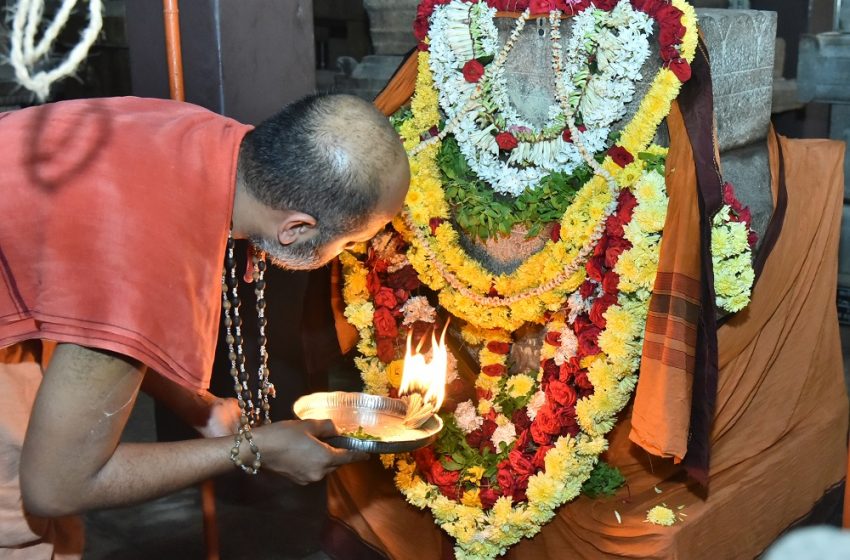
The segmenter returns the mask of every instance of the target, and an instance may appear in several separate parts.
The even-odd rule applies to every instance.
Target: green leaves
[[[647,152],[641,152],[637,155],[639,159],[645,162],[646,168],[648,170],[654,170],[664,177],[666,166],[665,168],[666,156],[662,154],[654,154]]]
[[[558,221],[574,198],[575,194],[593,174],[588,166],[582,166],[569,175],[562,173],[554,173],[544,178],[536,189],[527,191],[516,199],[496,193],[477,177],[467,163],[456,141],[451,135],[444,140],[436,161],[441,171],[448,202],[452,206],[458,225],[468,234],[484,240],[500,235],[508,236],[515,227],[522,227],[529,230],[528,237],[538,236],[546,224]]]
[[[582,492],[592,498],[613,496],[619,488],[625,484],[625,478],[618,469],[600,460],[595,466],[590,476],[582,487]]]

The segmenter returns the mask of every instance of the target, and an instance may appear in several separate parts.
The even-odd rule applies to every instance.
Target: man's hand
[[[339,435],[339,432],[331,420],[305,420],[280,422],[254,429],[255,441],[261,452],[263,467],[278,473],[301,485],[318,481],[341,465],[368,459],[370,454],[334,448],[319,440]],[[254,459],[244,452],[242,458],[246,461]]]
[[[232,398],[220,398],[212,397],[208,404],[208,412],[206,424],[194,427],[204,438],[212,438],[232,435],[236,433],[240,420],[240,410],[237,400]]]

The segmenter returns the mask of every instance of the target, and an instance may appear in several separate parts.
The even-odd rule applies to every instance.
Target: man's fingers
[[[335,467],[351,463],[368,460],[371,456],[369,454],[361,451],[353,451],[335,448],[331,448],[331,459],[328,465]]]
[[[339,435],[339,431],[332,421],[328,419],[322,420],[305,420],[306,432],[319,439],[327,438]]]

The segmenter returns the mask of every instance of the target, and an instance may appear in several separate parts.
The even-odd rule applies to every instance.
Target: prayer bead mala
[[[231,460],[246,473],[257,474],[261,465],[261,454],[253,439],[252,428],[260,423],[267,424],[271,423],[270,414],[269,396],[275,397],[274,385],[269,382],[268,355],[266,348],[267,339],[265,329],[267,322],[265,315],[266,303],[264,297],[265,282],[264,275],[267,265],[263,253],[251,252],[252,270],[251,278],[254,284],[259,333],[258,340],[260,356],[258,370],[259,387],[255,399],[249,386],[249,377],[246,370],[243,350],[242,319],[239,312],[240,302],[238,295],[238,278],[236,272],[236,260],[234,255],[235,241],[229,231],[226,249],[225,266],[222,273],[222,294],[223,320],[226,331],[226,340],[230,363],[230,373],[233,379],[240,413],[240,423],[230,455]],[[255,457],[252,463],[246,464],[240,459],[239,454],[243,440],[247,442]]]

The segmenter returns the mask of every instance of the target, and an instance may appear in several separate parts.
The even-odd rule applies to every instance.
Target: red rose
[[[533,440],[537,445],[547,445],[551,444],[552,440],[552,435],[545,432],[536,421],[531,424],[530,432]]]
[[[519,450],[525,452],[532,442],[529,428],[525,430],[521,432],[514,444],[514,448]],[[530,422],[529,425],[530,428]]]
[[[573,357],[562,364],[560,368],[558,379],[559,380],[565,383],[569,382],[571,378],[581,370],[580,361],[579,357]]]
[[[607,218],[606,223],[606,234],[611,237],[623,237],[625,233],[624,232],[624,225],[620,217],[616,214],[612,214]]]
[[[602,288],[604,293],[609,294],[616,295],[618,292],[618,288],[620,279],[618,273],[610,271],[604,275],[602,283]]]
[[[376,348],[378,357],[382,362],[389,363],[393,361],[395,357],[395,349],[394,338],[377,338]]]
[[[595,257],[604,257],[605,251],[608,245],[608,235],[604,233],[603,234],[599,241],[594,248],[592,256]]]
[[[483,437],[489,440],[497,427],[497,424],[491,419],[484,419],[481,429],[482,431]]]
[[[432,466],[436,459],[433,449],[430,447],[426,447],[415,451],[412,454],[420,472],[427,473],[431,470]]]
[[[491,352],[502,355],[507,355],[510,351],[510,344],[506,342],[490,341],[487,345],[487,349]]]
[[[577,426],[576,414],[574,405],[571,405],[560,408],[556,411],[555,415],[561,428]]]
[[[677,59],[669,62],[669,68],[683,84],[691,78],[692,73],[690,65],[685,59]]]
[[[577,316],[573,323],[573,331],[577,334],[593,326],[593,324],[586,315],[582,314],[582,315]]]
[[[655,14],[655,18],[659,23],[662,28],[668,25],[677,24],[681,24],[683,12],[671,4],[666,3],[658,8]]]
[[[432,483],[442,487],[445,486],[453,486],[457,484],[459,480],[459,472],[446,470],[442,465],[440,461],[435,460],[431,467],[431,479]]]
[[[532,462],[536,469],[540,470],[545,472],[545,455],[555,446],[549,445],[539,446],[532,460]]]
[[[436,235],[436,229],[445,221],[441,218],[431,218],[429,221],[429,225],[431,232],[432,235]]]
[[[466,81],[472,83],[476,83],[481,79],[484,74],[485,70],[484,66],[478,61],[473,59],[466,62],[462,69],[463,76]]]
[[[506,151],[510,151],[518,147],[518,142],[516,138],[511,133],[507,132],[500,132],[495,138],[497,144],[500,149]]]
[[[555,0],[531,0],[529,5],[531,10],[531,15],[546,14],[556,9],[556,4]]]
[[[508,461],[503,461],[499,465],[496,477],[497,482],[503,496],[509,496],[513,494],[515,480],[514,475],[510,468]]]
[[[618,198],[618,207],[617,214],[622,223],[626,224],[630,222],[632,218],[634,210],[637,205],[637,200],[633,193],[629,190],[622,190]]]
[[[579,356],[592,356],[597,354],[601,351],[598,345],[598,338],[600,331],[600,329],[596,327],[591,327],[581,332],[578,336]]]
[[[403,289],[407,291],[413,291],[420,287],[421,283],[416,272],[411,265],[408,265],[388,276],[387,280],[387,284],[394,289]]]
[[[474,449],[479,449],[484,439],[483,433],[481,429],[476,429],[471,432],[465,436],[465,438],[470,447]]]
[[[572,133],[570,129],[569,128],[565,128],[562,133],[562,138],[564,142],[571,143],[573,142]]]
[[[482,373],[489,376],[494,377],[500,377],[506,373],[506,367],[501,364],[491,364],[481,368]]]
[[[486,510],[491,509],[500,496],[498,492],[492,488],[488,487],[484,488],[481,488],[479,492],[479,496],[482,506]]]
[[[526,475],[515,478],[514,489],[512,496],[514,503],[518,503],[527,501],[527,497],[526,492],[528,485],[529,475]]]
[[[632,0],[632,4],[634,8],[645,13],[650,16],[654,16],[659,8],[664,4],[664,0]]]
[[[600,257],[595,257],[588,260],[586,267],[588,277],[598,282],[602,281],[605,272],[604,267],[605,261]]]
[[[660,50],[660,55],[663,61],[667,62],[681,58],[681,54],[677,45],[663,45]]]
[[[545,382],[551,379],[557,378],[560,372],[560,369],[555,362],[551,359],[544,361],[542,365],[543,369],[543,381]]]
[[[538,412],[537,416],[534,421],[533,425],[538,425],[542,431],[550,435],[557,434],[560,430],[560,426],[555,416],[551,403],[546,403]]]
[[[511,419],[512,423],[516,426],[517,431],[520,432],[527,430],[531,423],[530,419],[525,408],[522,408],[515,411],[514,412]]]
[[[409,298],[409,294],[405,290],[401,289],[396,289],[394,293],[395,297],[397,301],[397,305],[400,305],[406,302]]]
[[[526,475],[531,475],[535,473],[535,468],[531,461],[518,450],[515,449],[509,453],[508,458],[512,469],[514,473],[521,476]]]
[[[593,304],[589,313],[589,317],[594,324],[601,329],[604,329],[606,325],[606,319],[604,318],[604,314],[608,309],[612,305],[617,302],[617,297],[607,293],[596,299]]]
[[[559,347],[561,344],[561,333],[556,331],[552,331],[547,333],[545,337],[545,343],[546,343],[552,346]]]
[[[722,188],[723,199],[723,203],[732,206],[737,200],[735,193],[733,184],[729,182],[725,182]]]
[[[610,11],[614,9],[620,0],[593,0],[593,4],[598,8],[603,10]]]
[[[414,21],[413,27],[413,31],[414,35],[418,41],[422,41],[426,38],[429,28],[429,18],[426,16],[417,16]]]
[[[748,243],[751,248],[755,248],[759,238],[756,232],[752,231],[748,234]]]
[[[479,400],[489,400],[492,396],[492,391],[478,387],[476,389],[476,395]]]
[[[374,296],[379,291],[381,287],[381,283],[379,275],[377,271],[373,269],[374,270],[370,270],[367,276],[367,288],[370,294]]]
[[[550,239],[556,243],[560,240],[561,224],[557,222],[553,226],[550,235]]]
[[[579,294],[583,299],[587,299],[594,293],[596,288],[596,284],[590,280],[585,280],[579,289]]]
[[[379,273],[383,273],[388,270],[389,264],[386,260],[382,259],[374,259],[374,261],[372,264],[372,269]]]
[[[609,246],[606,251],[604,262],[605,266],[611,269],[615,266],[621,254],[625,251],[631,249],[632,245],[628,240],[621,238],[614,238],[609,241]]]
[[[398,303],[395,295],[393,289],[386,287],[382,287],[375,296],[374,300],[374,304],[379,307],[383,307],[391,309],[395,307]]]
[[[574,382],[576,386],[582,389],[588,390],[592,390],[593,386],[588,377],[586,372],[582,371],[575,375]]]
[[[551,397],[552,400],[562,406],[571,406],[575,404],[577,397],[575,390],[565,383],[558,381],[553,381],[549,383],[547,390],[547,396]]]
[[[680,23],[670,23],[662,26],[659,33],[659,43],[662,45],[677,45],[681,43],[686,31],[685,27]]]
[[[385,307],[378,307],[374,313],[373,318],[373,322],[378,337],[385,338],[391,338],[398,335],[398,327],[395,319],[389,309]]]
[[[611,157],[614,162],[621,167],[625,167],[626,166],[634,161],[634,156],[626,149],[621,146],[616,145],[608,150],[608,153]]]

